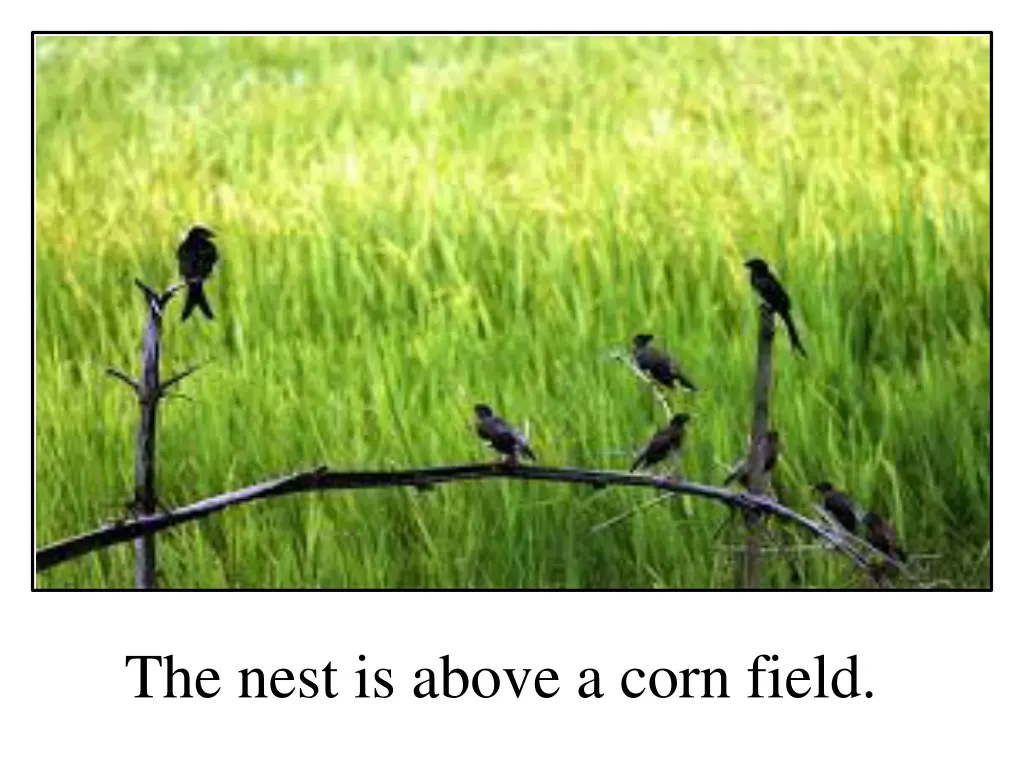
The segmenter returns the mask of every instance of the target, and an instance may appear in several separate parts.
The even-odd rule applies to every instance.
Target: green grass
[[[544,463],[621,468],[664,417],[637,380],[605,353],[645,330],[677,354],[703,391],[674,399],[697,416],[683,463],[687,477],[714,482],[745,448],[751,412],[757,308],[741,262],[750,251],[763,254],[788,285],[810,358],[802,361],[779,337],[772,419],[785,441],[779,478],[792,505],[807,509],[807,484],[826,477],[892,520],[933,581],[961,587],[990,585],[990,102],[988,41],[980,38],[728,39],[73,39],[37,38],[36,369],[37,543],[88,530],[118,512],[131,491],[137,407],[123,387],[101,373],[107,364],[137,371],[143,308],[132,277],[163,286],[176,278],[174,247],[187,225],[200,220],[217,230],[223,257],[208,290],[218,320],[178,322],[176,302],[165,330],[164,371],[210,361],[160,413],[158,484],[168,506],[324,462],[338,468],[422,466],[488,458],[469,428],[472,403],[485,401],[530,431]],[[427,494],[389,490],[296,497],[245,507],[159,536],[161,584],[171,587],[731,587],[732,553],[743,532],[713,503],[691,500],[649,505],[651,492],[498,482],[447,486]],[[765,585],[838,587],[862,584],[842,557],[802,550],[766,561]],[[57,567],[38,578],[41,587],[124,587],[132,584],[132,548],[122,546]],[[643,510],[597,536],[589,528],[628,509]],[[778,543],[804,539],[780,529]]]

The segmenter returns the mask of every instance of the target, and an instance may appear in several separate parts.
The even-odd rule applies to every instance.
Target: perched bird
[[[477,434],[497,451],[506,456],[514,463],[521,453],[535,461],[536,457],[529,446],[524,436],[500,417],[495,414],[489,405],[479,404],[473,407],[477,417]]]
[[[886,555],[902,562],[906,560],[905,552],[899,542],[894,528],[881,517],[873,512],[869,512],[864,516],[863,521],[866,531],[866,539],[873,547]]]
[[[801,343],[791,315],[791,304],[789,296],[779,281],[771,272],[766,262],[759,258],[754,258],[745,262],[745,266],[749,269],[751,284],[768,307],[782,318],[787,328],[788,334],[793,347],[806,357],[807,353]]]
[[[831,483],[822,481],[816,484],[812,488],[822,495],[822,505],[826,511],[830,513],[832,517],[850,533],[855,533],[859,516],[857,504],[846,494],[836,489]]]
[[[761,438],[764,442],[764,469],[766,473],[771,472],[778,460],[780,444],[779,433],[772,429]],[[738,480],[742,486],[749,488],[749,454],[737,463],[723,482],[726,486]]]
[[[633,337],[633,357],[636,367],[659,383],[668,388],[673,390],[677,381],[684,388],[695,392],[698,388],[682,372],[678,363],[675,359],[650,344],[654,337],[649,334],[639,334]]]
[[[186,320],[197,306],[209,320],[215,316],[204,294],[203,283],[210,275],[218,259],[217,249],[212,240],[214,233],[205,227],[196,225],[191,228],[177,250],[180,276],[188,283],[186,298],[181,320]]]
[[[672,454],[681,450],[685,431],[685,426],[690,419],[689,414],[675,414],[668,425],[657,431],[644,448],[640,451],[630,469],[631,473],[642,467],[646,468],[654,466],[664,460]]]

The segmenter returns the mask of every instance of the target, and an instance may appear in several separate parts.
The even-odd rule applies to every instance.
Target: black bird
[[[669,455],[678,451],[682,448],[685,426],[690,419],[689,414],[675,414],[668,425],[657,431],[644,448],[640,451],[631,467],[629,472],[633,472],[642,467],[647,468],[655,465],[666,459]]]
[[[677,361],[672,357],[651,345],[654,336],[648,334],[639,334],[633,337],[633,358],[637,367],[657,382],[670,389],[674,389],[675,382],[679,382],[681,386],[692,391],[697,391],[697,387],[683,374]]]
[[[745,266],[749,269],[751,284],[768,307],[782,318],[787,328],[788,334],[793,347],[806,357],[807,353],[801,343],[791,315],[791,304],[789,296],[777,278],[772,274],[766,262],[759,258],[754,258],[745,262]]]
[[[822,505],[838,523],[851,533],[855,533],[859,516],[856,503],[846,494],[838,490],[829,482],[820,482],[812,487],[822,495]]]
[[[192,227],[178,248],[177,253],[180,275],[188,283],[185,305],[181,316],[183,321],[189,317],[195,307],[199,308],[208,319],[213,319],[214,315],[203,290],[203,283],[210,275],[218,259],[217,249],[212,240],[214,233],[205,227],[196,225]]]
[[[764,450],[764,472],[771,472],[778,460],[780,444],[780,439],[777,431],[771,430],[764,435],[762,439],[765,443]],[[727,485],[738,480],[742,486],[749,488],[749,454],[736,464],[722,484]]]
[[[473,407],[478,420],[476,427],[478,435],[500,453],[508,457],[513,464],[521,453],[535,461],[537,457],[530,448],[524,436],[499,416],[495,415],[490,406],[483,404],[479,404]]]
[[[902,562],[906,560],[905,552],[899,542],[896,532],[892,526],[881,517],[873,512],[869,512],[864,516],[863,521],[866,531],[866,539],[873,547],[886,555]]]

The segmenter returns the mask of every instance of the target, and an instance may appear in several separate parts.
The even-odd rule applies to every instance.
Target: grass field
[[[341,469],[416,466],[488,459],[470,427],[473,403],[486,402],[528,430],[545,464],[622,468],[664,417],[647,390],[607,352],[646,330],[677,355],[702,391],[673,401],[696,416],[682,464],[686,477],[715,483],[745,447],[750,425],[757,311],[742,260],[762,253],[787,285],[810,357],[803,361],[778,337],[772,418],[785,443],[778,478],[792,506],[808,509],[810,483],[826,477],[893,521],[930,582],[961,587],[990,585],[990,62],[986,39],[71,39],[36,40],[36,536],[42,545],[118,516],[131,491],[137,406],[124,388],[102,374],[107,364],[137,371],[143,308],[132,278],[163,286],[176,280],[175,246],[189,224],[200,220],[216,230],[223,257],[207,290],[218,319],[179,322],[177,302],[165,327],[164,371],[209,361],[160,412],[158,484],[166,506],[322,463]],[[654,492],[499,482],[445,486],[432,493],[395,490],[298,497],[239,508],[159,537],[160,585],[171,587],[729,587],[742,526],[713,503],[691,500],[651,504]],[[802,548],[766,560],[765,586],[860,587],[859,576],[836,554]],[[38,578],[41,587],[124,587],[132,585],[132,548],[122,546],[57,567]],[[597,535],[590,528],[633,507],[644,509]],[[768,545],[812,542],[779,528]]]

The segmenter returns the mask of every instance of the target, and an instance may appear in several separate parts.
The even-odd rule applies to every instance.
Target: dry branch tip
[[[121,381],[131,388],[138,394],[140,390],[140,384],[125,373],[114,367],[108,367],[104,370],[106,374]]]

